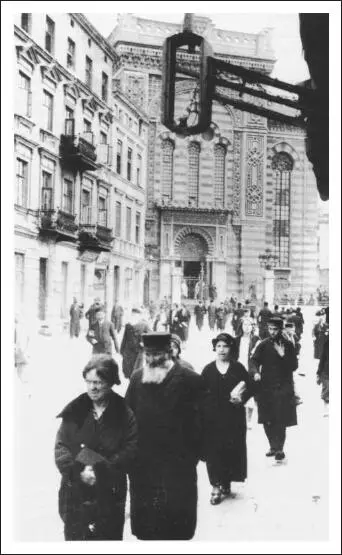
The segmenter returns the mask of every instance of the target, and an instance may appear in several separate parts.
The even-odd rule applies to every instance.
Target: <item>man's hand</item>
[[[92,466],[85,466],[84,470],[80,473],[81,480],[86,484],[91,486],[95,485],[96,481],[96,477]]]
[[[257,382],[261,380],[261,376],[260,373],[255,373],[254,376],[254,381]]]
[[[274,347],[277,352],[280,355],[278,356],[284,357],[285,353],[285,349],[284,346],[280,345],[276,343],[274,343]]]
[[[241,404],[241,399],[237,397],[231,397],[230,400],[231,403],[235,405]]]

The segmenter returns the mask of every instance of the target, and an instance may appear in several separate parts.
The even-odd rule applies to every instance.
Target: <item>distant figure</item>
[[[203,326],[204,321],[204,317],[206,313],[206,309],[201,300],[200,300],[194,309],[195,317],[197,326],[199,331],[201,331]]]
[[[186,307],[183,303],[181,307],[177,314],[178,322],[178,332],[179,333],[175,332],[180,337],[181,341],[183,344],[187,342],[189,335],[189,328],[190,320],[191,316],[189,311]]]
[[[222,331],[225,329],[227,317],[227,310],[223,302],[221,302],[219,306],[216,310],[216,321],[217,329]]]
[[[29,336],[25,327],[21,319],[20,315],[15,316],[15,333],[14,337],[15,347],[15,366],[19,378],[22,382],[26,382],[26,370],[28,363],[28,356]]]
[[[78,303],[76,297],[74,297],[73,302],[70,308],[69,315],[70,313],[70,338],[74,337],[78,338],[80,333],[80,320],[83,316],[83,312],[82,308]]]
[[[166,332],[168,331],[169,321],[169,311],[161,305],[159,310],[154,320],[153,325],[153,331],[162,332]]]
[[[264,339],[269,336],[268,335],[268,322],[271,317],[272,317],[272,313],[268,306],[268,302],[264,302],[264,306],[260,311],[257,319],[259,326],[259,335],[260,339]]]
[[[308,301],[308,305],[315,305],[315,300],[313,295],[311,292],[310,297]]]
[[[112,322],[105,320],[105,315],[103,307],[99,307],[96,311],[96,322],[92,328],[88,330],[87,339],[89,343],[93,345],[93,354],[107,354],[112,355],[112,340],[113,340],[116,352],[119,353],[119,346],[116,333]]]
[[[210,300],[211,300],[215,301],[217,297],[217,289],[215,284],[211,284],[213,285],[209,286],[209,296]]]
[[[215,305],[213,300],[211,300],[208,309],[208,322],[210,330],[213,331],[215,330],[216,316],[216,305]]]
[[[240,321],[244,314],[244,309],[243,311],[241,302],[239,302],[237,303],[237,307],[233,312],[232,325],[235,335],[237,334],[238,326],[239,328]]]
[[[124,376],[129,380],[134,371],[142,366],[143,345],[142,340],[142,335],[151,331],[149,324],[143,317],[141,309],[133,308],[131,314],[130,322],[126,324],[124,333],[121,345],[120,352],[123,358],[122,363],[122,369]]]
[[[325,333],[325,337],[317,372],[317,384],[322,386],[321,397],[324,403],[324,416],[329,416],[329,330],[327,329]]]
[[[111,320],[117,333],[121,333],[120,332],[122,328],[123,318],[124,311],[122,306],[116,301],[114,304],[111,314]]]
[[[95,297],[94,302],[90,307],[85,314],[85,318],[87,318],[89,322],[89,329],[90,329],[94,326],[97,321],[96,315],[96,311],[100,308],[104,309],[104,305],[101,302],[100,297]]]
[[[182,297],[186,298],[187,300],[188,296],[188,287],[185,280],[183,280],[181,284],[181,293]]]

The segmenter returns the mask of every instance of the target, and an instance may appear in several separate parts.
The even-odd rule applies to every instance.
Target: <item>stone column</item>
[[[182,275],[181,268],[177,268],[172,265],[171,273],[172,287],[171,299],[172,303],[175,303],[180,304],[181,302],[181,283]]]
[[[269,305],[273,305],[274,301],[274,271],[272,270],[265,270],[264,277],[264,301],[269,303]]]

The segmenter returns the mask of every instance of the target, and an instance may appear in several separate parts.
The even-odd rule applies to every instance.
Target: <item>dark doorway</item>
[[[39,312],[38,316],[40,320],[46,320],[46,313],[47,291],[47,258],[40,258],[39,263]]]
[[[201,263],[198,259],[198,261],[183,261],[183,277],[187,287],[187,299],[195,299],[195,291],[196,285],[200,279],[201,271]]]
[[[114,265],[114,301],[115,303],[119,301],[120,281],[120,267],[116,265],[115,267]]]

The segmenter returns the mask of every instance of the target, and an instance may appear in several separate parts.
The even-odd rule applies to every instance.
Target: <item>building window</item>
[[[215,168],[214,173],[214,191],[215,201],[224,204],[224,195],[225,173],[225,159],[226,151],[223,145],[219,144],[215,146],[214,151]]]
[[[102,72],[102,86],[101,90],[102,98],[106,103],[108,99],[108,75],[104,72]]]
[[[31,13],[22,13],[21,16],[21,28],[28,33],[31,33]]]
[[[107,227],[107,217],[106,198],[99,195],[98,200],[98,224],[104,227]]]
[[[127,241],[131,241],[131,236],[132,218],[132,209],[129,207],[127,207],[126,210],[126,239]]]
[[[16,204],[23,207],[27,208],[28,196],[28,162],[25,161],[17,157],[16,166]]]
[[[136,219],[135,236],[135,240],[136,244],[140,244],[140,238],[141,220],[141,215],[138,211],[136,214]]]
[[[173,190],[173,164],[174,148],[174,144],[171,140],[167,139],[162,141],[162,195],[165,200],[172,199]]]
[[[44,119],[45,130],[46,129],[52,132],[53,128],[53,99],[54,101],[53,95],[48,92],[44,90],[43,93],[43,105],[45,114]]]
[[[73,183],[71,180],[65,179],[64,178],[63,197],[63,211],[69,214],[73,214]]]
[[[276,155],[272,161],[272,168],[274,172],[274,178],[275,184],[274,189],[275,193],[273,213],[273,233],[274,249],[275,255],[278,257],[277,262],[278,267],[289,267],[290,226],[290,201],[291,175],[293,168],[293,159],[287,153],[281,152]]]
[[[54,52],[54,48],[55,28],[55,24],[53,20],[51,20],[47,15],[46,19],[46,23],[45,42],[45,48],[49,53],[53,54]]]
[[[189,201],[191,204],[198,205],[199,187],[199,169],[200,151],[200,147],[198,143],[194,143],[194,142],[189,145],[189,178],[188,176],[189,184],[189,191],[188,189],[189,197]]]
[[[32,97],[31,86],[31,79],[21,72],[19,72],[19,85],[20,93],[22,96],[24,115],[31,118]]]
[[[122,154],[122,142],[121,140],[117,140],[117,146],[116,165],[116,172],[119,174],[121,174],[121,170]]]
[[[116,200],[115,213],[115,236],[119,238],[121,237],[121,202],[117,201]]]
[[[70,38],[68,38],[68,42],[67,61],[67,68],[70,69],[74,69],[75,67],[75,42]]]
[[[20,306],[22,306],[24,301],[24,282],[25,282],[24,278],[25,258],[24,254],[20,253],[15,253],[15,268],[16,290],[16,303]]]
[[[91,59],[87,56],[86,55],[85,62],[85,81],[86,85],[90,88],[92,87],[92,76],[93,64]]]
[[[129,146],[128,148],[127,153],[127,180],[130,181],[131,181],[132,165],[132,150]]]
[[[86,189],[82,189],[81,196],[81,223],[86,224],[91,224],[91,195],[90,191]]]
[[[103,132],[100,132],[100,144],[107,144],[107,134]]]
[[[91,133],[92,131],[92,125],[90,121],[85,119],[84,118],[83,124],[84,122],[84,129],[83,127],[84,133]]]
[[[142,161],[142,157],[139,153],[137,156],[137,162],[136,173],[137,179],[136,177],[136,182],[138,186],[141,186],[141,177]]]
[[[53,210],[53,178],[52,174],[43,170],[42,173],[42,183],[41,206],[41,210]]]

